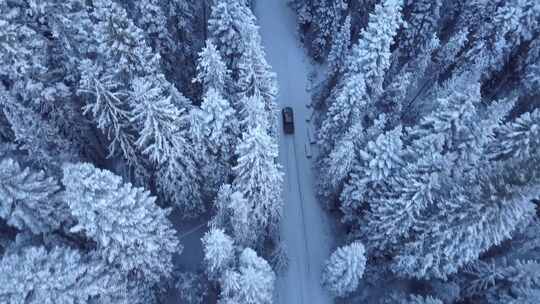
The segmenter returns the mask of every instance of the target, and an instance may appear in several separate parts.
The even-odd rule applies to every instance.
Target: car
[[[286,134],[293,134],[294,132],[294,120],[293,109],[290,107],[286,107],[282,109],[283,127],[285,135]]]

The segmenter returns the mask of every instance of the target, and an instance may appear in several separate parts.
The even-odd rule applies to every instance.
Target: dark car
[[[283,127],[285,134],[293,134],[294,132],[294,122],[293,109],[290,107],[286,107],[282,109],[283,125]]]

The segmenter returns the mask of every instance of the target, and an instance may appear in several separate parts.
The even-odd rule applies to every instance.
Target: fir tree
[[[404,9],[404,22],[406,25],[403,29],[399,39],[401,56],[407,61],[413,58],[418,48],[428,44],[431,37],[436,32],[441,15],[440,10],[443,4],[441,0],[429,1],[431,0],[422,0],[418,1],[406,1]]]
[[[331,293],[338,297],[342,297],[356,290],[364,273],[366,263],[365,250],[363,245],[357,241],[346,246],[337,249],[326,262],[322,278],[323,284]]]
[[[209,89],[213,89],[224,96],[227,86],[230,85],[230,72],[223,60],[220,54],[211,40],[207,40],[205,48],[199,53],[197,68],[197,75],[193,81],[200,83],[203,87],[203,89],[206,93]]]
[[[226,235],[222,229],[212,229],[206,233],[202,239],[204,254],[204,259],[207,272],[210,278],[217,278],[226,270],[231,267],[234,260],[234,241],[227,235]]]
[[[339,31],[335,37],[333,37],[332,46],[328,56],[328,65],[329,69],[332,73],[336,73],[341,72],[345,70],[344,62],[348,55],[349,49],[351,42],[351,17],[347,16]]]
[[[178,140],[180,123],[180,112],[171,101],[171,96],[167,96],[164,88],[160,87],[160,80],[165,78],[161,75],[161,77],[147,77],[134,79],[132,83],[132,91],[130,94],[130,103],[132,106],[130,122],[137,126],[136,129],[140,130],[137,141],[135,143],[141,151],[143,155],[147,155],[151,161],[161,164],[176,156],[181,142]]]
[[[270,266],[263,258],[257,256],[256,252],[249,248],[245,248],[242,252],[239,258],[237,270],[230,270],[225,273],[220,281],[222,286],[220,303],[256,304],[268,304],[273,303],[273,295],[275,275]]]
[[[252,244],[256,241],[257,237],[253,221],[250,218],[251,207],[249,203],[244,197],[242,193],[238,191],[233,191],[231,185],[225,184],[220,187],[220,188],[215,201],[216,214],[211,222],[211,227],[218,227],[223,229],[233,236],[236,243],[240,245],[245,246]]]
[[[121,270],[127,273],[133,271],[137,274],[143,274],[147,279],[156,281],[162,276],[170,276],[172,269],[172,256],[179,251],[179,243],[171,224],[167,218],[169,210],[164,210],[155,205],[155,198],[150,196],[148,192],[140,188],[135,188],[128,184],[123,184],[121,178],[107,171],[98,169],[89,164],[65,165],[63,183],[66,188],[65,198],[73,215],[77,221],[77,225],[71,228],[71,232],[82,232],[97,242],[99,251],[105,261],[110,264],[119,266]]]
[[[334,101],[331,105],[319,131],[319,140],[322,146],[323,156],[334,147],[335,143],[356,123],[360,123],[365,114],[376,99],[381,93],[385,73],[390,65],[390,48],[400,23],[401,17],[401,0],[386,0],[376,7],[375,12],[371,17],[367,28],[362,32],[360,40],[353,46],[346,63],[346,68],[341,85],[337,86],[339,91]]]
[[[192,125],[192,136],[194,136],[199,156],[205,168],[202,174],[206,180],[205,184],[206,192],[211,193],[216,193],[220,185],[228,182],[232,170],[231,166],[237,139],[240,132],[240,128],[235,111],[227,100],[222,97],[214,88],[210,88],[205,94],[200,111],[192,111],[190,114],[196,116],[195,121]]]
[[[44,171],[36,172],[31,172],[29,168],[22,169],[19,164],[11,159],[5,159],[0,162],[0,216],[10,225],[20,230],[28,230],[35,234],[46,233],[58,229],[68,217],[69,211],[59,195],[60,188],[57,182],[51,177],[46,177]]]
[[[0,277],[0,299],[5,303],[87,303],[96,299],[98,303],[122,302],[135,300],[126,297],[126,282],[120,275],[104,263],[81,256],[77,251],[66,248],[58,247],[48,251],[42,247],[30,247],[17,254],[6,255],[0,262],[0,269],[2,273]]]
[[[277,146],[274,140],[260,127],[256,127],[243,134],[243,138],[237,147],[236,152],[238,159],[238,164],[232,169],[236,177],[233,184],[233,188],[242,193],[251,208],[250,217],[251,227],[261,236],[267,234],[271,231],[276,228],[281,216],[282,205],[281,192],[281,186],[283,182],[283,175],[276,161],[278,155]]]
[[[249,8],[245,5],[244,1],[232,0],[218,0],[213,4],[211,15],[208,21],[208,28],[209,34],[216,46],[222,54],[223,58],[227,58],[229,68],[235,67],[235,62],[248,48],[247,42],[251,40],[252,35],[255,35],[257,28],[255,24],[255,18]]]
[[[277,106],[275,102],[278,91],[276,76],[271,70],[270,66],[266,61],[264,51],[260,43],[260,38],[256,40],[252,40],[247,49],[242,55],[237,66],[239,70],[237,84],[237,93],[240,99],[252,98],[261,100],[264,104],[264,109],[266,113],[268,129],[271,134],[277,134]]]

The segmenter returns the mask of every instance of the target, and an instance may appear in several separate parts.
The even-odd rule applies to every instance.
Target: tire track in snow
[[[305,205],[303,192],[302,191],[302,187],[300,179],[300,172],[298,164],[298,157],[296,145],[296,137],[293,136],[293,140],[294,160],[294,164],[296,172],[296,181],[298,186],[298,190],[300,201],[301,219],[301,223],[303,231],[303,236],[304,244],[307,256],[309,256],[310,252],[307,237],[307,231],[305,221],[305,216],[304,205]],[[309,261],[306,261],[308,275],[311,275],[311,267]]]
[[[290,159],[289,155],[291,142],[286,136],[284,139],[285,145],[285,163],[287,178],[288,194],[287,196],[293,195],[292,179],[291,170],[290,171],[291,166]],[[301,260],[298,251],[294,250],[295,254],[294,259],[298,266],[298,270],[300,270],[300,266]],[[297,299],[299,304],[304,304],[305,302],[304,297],[304,293],[300,292]],[[293,160],[296,161],[296,152],[294,138],[293,139],[293,152],[294,156]],[[301,280],[299,283],[303,290],[305,283],[302,276],[300,279]],[[284,203],[291,203],[294,201],[292,200]],[[288,254],[290,259],[290,251]],[[304,211],[301,209],[302,213]],[[296,173],[298,174],[297,170]],[[297,176],[298,181],[298,175]],[[292,267],[292,265],[289,266]]]

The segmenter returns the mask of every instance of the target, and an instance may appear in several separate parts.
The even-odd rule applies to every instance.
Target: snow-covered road
[[[260,29],[268,60],[277,74],[280,91],[278,101],[279,107],[290,106],[294,109],[295,127],[295,135],[280,134],[280,160],[285,172],[284,201],[285,199],[284,215],[281,228],[281,237],[285,244],[290,261],[288,271],[277,280],[277,304],[328,304],[334,302],[320,285],[321,272],[324,261],[329,255],[333,241],[330,230],[329,220],[316,199],[314,178],[311,161],[306,157],[305,146],[309,141],[307,133],[309,125],[306,119],[311,113],[306,106],[310,101],[310,96],[306,90],[310,68],[310,63],[296,36],[295,16],[286,4],[287,0],[258,0],[255,9],[261,29]]]

